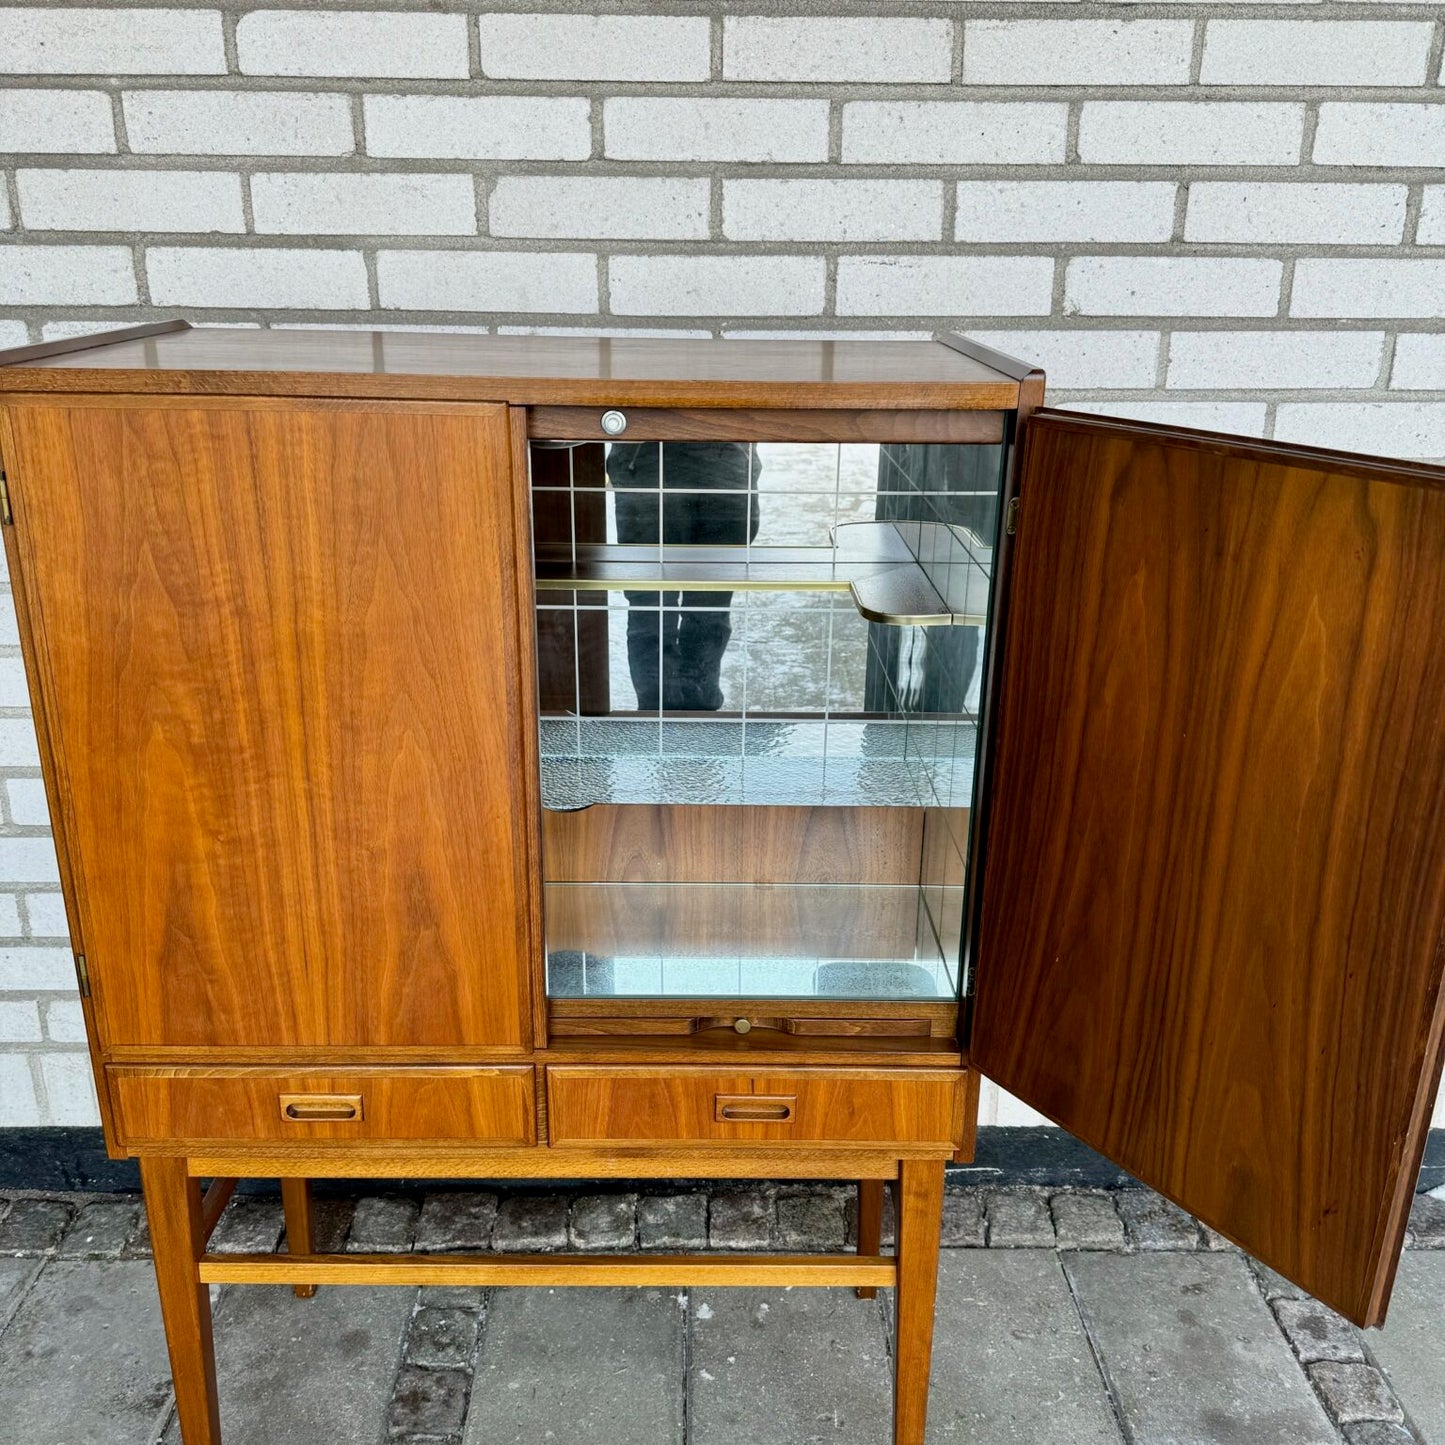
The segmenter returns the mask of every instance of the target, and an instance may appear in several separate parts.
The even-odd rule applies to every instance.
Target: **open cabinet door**
[[[1387,1303],[1441,1066],[1445,953],[1445,470],[1047,411],[1028,422],[999,692],[971,1050],[983,1073],[1357,1323],[1378,1323]]]

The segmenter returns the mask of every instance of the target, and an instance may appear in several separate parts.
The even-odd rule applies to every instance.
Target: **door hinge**
[[[77,953],[75,957],[75,963],[80,995],[84,999],[89,999],[91,995],[91,984],[86,956],[82,953]]]
[[[1005,529],[1006,535],[1012,536],[1016,534],[1020,505],[1020,498],[1016,496],[1009,500],[1006,510],[1005,523]]]
[[[0,524],[7,525],[13,525],[13,516],[7,479],[4,470],[0,467]]]

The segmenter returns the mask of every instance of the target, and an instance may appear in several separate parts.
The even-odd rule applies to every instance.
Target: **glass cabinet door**
[[[963,898],[1003,456],[1003,444],[655,439],[532,446],[548,983],[551,997],[954,1000],[959,996]]]

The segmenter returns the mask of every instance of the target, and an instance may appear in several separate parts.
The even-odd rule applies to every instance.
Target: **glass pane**
[[[812,918],[827,895],[793,884],[730,885],[695,879],[649,884],[548,884],[549,992],[558,997],[597,993],[909,998],[955,996],[993,552],[998,524],[1003,447],[953,444],[650,442],[533,449],[543,806],[562,812],[600,806],[707,804],[767,808],[910,808],[918,813],[918,847],[899,866],[897,893],[853,889],[860,899],[908,910],[908,926],[877,947],[793,937],[759,950],[760,925],[742,900]],[[706,939],[684,946],[673,935],[611,937],[612,919],[631,908],[641,920],[703,910]]]

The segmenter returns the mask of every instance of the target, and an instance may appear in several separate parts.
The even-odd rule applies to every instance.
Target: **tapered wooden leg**
[[[288,1250],[292,1255],[314,1253],[311,1185],[307,1179],[287,1178],[281,1180],[281,1186]],[[297,1298],[309,1298],[315,1295],[317,1286],[313,1284],[297,1284],[292,1287]]]
[[[897,1264],[894,1413],[894,1445],[924,1445],[931,1361],[944,1178],[944,1161],[904,1161],[896,1188],[896,1254]]]
[[[168,1157],[142,1157],[140,1164],[156,1274],[183,1445],[220,1445],[221,1436],[217,1393],[209,1287],[200,1281],[197,1262],[205,1247],[200,1181],[188,1176],[184,1159]]]
[[[860,1180],[858,1188],[857,1252],[861,1256],[877,1256],[881,1251],[882,1221],[884,1204],[885,1180]],[[855,1290],[859,1299],[875,1299],[878,1291],[873,1287],[860,1287]]]

